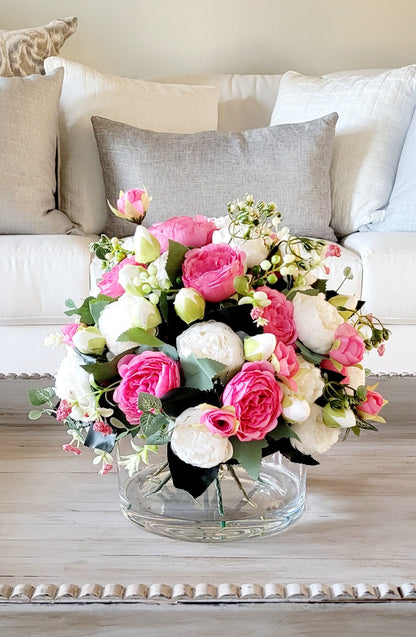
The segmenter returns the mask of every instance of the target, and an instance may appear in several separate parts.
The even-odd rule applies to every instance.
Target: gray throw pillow
[[[336,238],[329,224],[331,213],[330,167],[337,114],[334,113],[309,122],[280,125],[237,132],[212,131],[189,134],[161,133],[140,129],[99,117],[92,118],[103,174],[107,198],[114,206],[120,190],[145,187],[152,199],[146,219],[146,226],[174,216],[203,214],[209,216],[224,216],[227,212],[227,203],[235,199],[242,199],[248,192],[256,199],[275,202],[283,217],[283,225],[287,225],[293,233],[332,240]],[[119,219],[110,213],[105,233],[111,236],[125,236],[133,233],[134,228],[131,223]]]
[[[55,173],[57,126],[60,94],[63,78],[63,69],[61,68],[49,75],[31,75],[27,77],[0,77],[0,234],[63,234],[73,231],[73,225],[65,214],[55,209],[55,200],[56,180]]]

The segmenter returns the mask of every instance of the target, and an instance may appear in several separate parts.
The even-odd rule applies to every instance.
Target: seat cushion
[[[343,245],[360,256],[363,266],[363,280],[362,297],[366,302],[364,310],[372,313],[378,318],[387,324],[416,324],[416,281],[413,274],[416,269],[416,253],[415,249],[416,233],[382,233],[363,232],[350,235],[343,240]]]
[[[0,237],[0,268],[2,280],[2,291],[0,307],[0,325],[62,324],[66,322],[65,311],[65,300],[71,298],[77,303],[83,300],[89,293],[89,269],[90,257],[89,244],[96,237],[84,237],[73,235],[10,235]]]

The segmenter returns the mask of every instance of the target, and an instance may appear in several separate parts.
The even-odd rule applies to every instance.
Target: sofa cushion
[[[184,135],[143,130],[102,118],[93,117],[93,123],[102,165],[107,197],[114,204],[120,188],[127,190],[143,183],[152,197],[146,220],[147,225],[175,216],[202,214],[209,216],[221,216],[227,213],[227,204],[250,193],[257,199],[275,202],[292,232],[334,240],[335,236],[329,226],[331,203],[329,174],[336,118],[334,114],[311,122],[254,129],[242,132],[211,131]],[[131,235],[131,224],[114,217],[115,236]]]
[[[59,124],[60,141],[59,148],[59,206],[85,234],[109,232],[106,227],[110,214],[105,198],[103,179],[90,117],[96,115],[113,118],[132,125],[159,131],[191,133],[196,131],[216,129],[218,116],[218,90],[213,87],[169,85],[107,75],[70,61],[52,57],[45,61],[45,68],[50,71],[62,65],[65,70]]]
[[[48,76],[34,75],[23,78],[15,77],[10,78],[0,77],[0,233],[8,234],[27,233],[42,234],[65,233],[71,230],[72,224],[62,212],[55,210],[55,190],[56,186],[55,169],[57,124],[60,92],[63,78],[63,69],[58,69]]]
[[[95,237],[87,237],[64,235],[50,236],[40,235],[0,236],[0,268],[2,279],[2,291],[0,309],[0,325],[63,324],[69,319],[64,315],[66,299],[71,298],[77,303],[83,300],[89,294],[89,267],[90,257],[89,244]]]
[[[363,278],[362,297],[366,302],[364,310],[371,313],[387,324],[416,324],[416,283],[413,274],[416,269],[416,253],[415,249],[416,233],[378,233],[362,232],[353,234],[343,239],[343,245],[360,256],[363,264]]]
[[[44,74],[44,61],[47,57],[57,55],[60,49],[68,37],[75,32],[77,25],[77,17],[72,17],[64,19],[57,19],[42,27],[35,27],[16,30],[0,30],[0,76],[25,76],[33,74]]]
[[[391,192],[403,144],[416,103],[416,65],[384,72],[374,76],[308,77],[290,71],[282,77],[275,106],[271,120],[272,124],[301,121],[336,111],[339,115],[331,173],[333,200],[332,226],[337,234],[341,236],[351,233],[363,225],[379,220],[381,215],[376,211],[386,205]]]

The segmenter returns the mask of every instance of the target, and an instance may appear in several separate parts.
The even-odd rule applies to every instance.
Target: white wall
[[[63,55],[101,70],[121,75],[144,77],[197,72],[279,73],[290,69],[305,73],[322,73],[345,69],[401,66],[416,62],[416,0],[117,0],[0,0],[0,30],[45,24],[56,17],[78,16],[79,20],[78,32],[67,41],[62,51]]]

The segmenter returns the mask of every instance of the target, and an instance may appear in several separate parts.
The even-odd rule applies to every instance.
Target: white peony
[[[117,355],[138,345],[134,342],[121,342],[117,341],[118,337],[124,332],[134,327],[138,327],[150,332],[162,321],[157,307],[143,297],[136,297],[124,294],[116,301],[108,304],[101,313],[98,324],[101,333],[106,340],[107,346],[112,354]]]
[[[231,375],[240,370],[245,361],[243,342],[235,332],[227,325],[223,323],[214,321],[194,323],[178,337],[176,343],[178,354],[181,359],[186,358],[192,354],[197,358],[209,358],[217,361],[225,365],[224,374]]]
[[[55,392],[58,398],[62,400],[67,400],[72,406],[71,416],[76,420],[93,421],[97,419],[97,411],[95,399],[89,380],[89,374],[80,366],[85,363],[80,356],[71,348],[68,348],[68,352],[61,362],[55,377]]]
[[[297,387],[296,395],[300,395],[304,398],[311,404],[317,400],[322,394],[324,387],[324,382],[321,375],[320,369],[311,363],[307,361],[300,355],[296,355],[299,366],[299,370],[294,377]]]
[[[298,333],[298,337],[301,342],[314,352],[321,354],[327,354],[331,348],[334,340],[334,334],[338,326],[345,322],[333,305],[326,301],[324,294],[320,293],[313,296],[298,292],[293,299],[294,313],[294,319]]]
[[[265,242],[263,236],[256,239],[250,239],[246,240],[238,238],[231,238],[229,231],[229,216],[220,218],[214,220],[218,229],[214,231],[212,238],[212,243],[225,243],[241,249],[245,254],[245,263],[246,267],[250,268],[261,263],[261,262],[268,257],[269,249]]]
[[[233,454],[233,448],[228,438],[224,438],[219,434],[212,434],[205,425],[200,423],[200,418],[202,413],[199,407],[194,407],[186,410],[177,417],[171,440],[171,447],[173,452],[184,462],[202,468],[210,468],[225,462],[231,458]]]
[[[305,421],[291,425],[292,430],[299,436],[300,441],[290,437],[291,444],[302,453],[308,455],[314,455],[323,453],[329,450],[330,447],[336,443],[339,437],[339,429],[326,426],[323,421],[323,409],[314,403],[311,407],[310,415]]]

